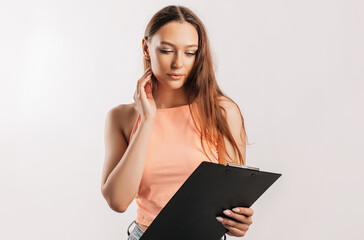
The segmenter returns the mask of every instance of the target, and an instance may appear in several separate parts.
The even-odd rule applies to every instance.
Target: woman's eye
[[[172,52],[174,51],[170,51],[161,49],[159,50],[163,53],[167,53]]]
[[[169,53],[174,51],[165,50],[161,49],[159,50],[163,53]],[[196,54],[197,53],[191,52],[187,52],[186,54],[190,56],[192,56]]]

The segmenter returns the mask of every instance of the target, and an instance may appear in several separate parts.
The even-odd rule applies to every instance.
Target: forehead
[[[187,45],[194,44],[198,45],[198,35],[197,31],[193,25],[187,22],[181,23],[173,21],[162,26],[153,36],[152,40],[152,44],[154,44],[159,45],[161,41],[167,41],[177,46],[175,47],[184,47]]]

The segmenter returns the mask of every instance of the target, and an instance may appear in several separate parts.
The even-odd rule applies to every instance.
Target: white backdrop
[[[363,98],[364,77],[364,2],[359,0],[271,1],[220,1],[213,4],[209,1],[123,1],[80,0],[44,1],[6,0],[0,2],[0,122],[1,163],[0,170],[1,202],[0,207],[0,239],[12,240],[87,239],[127,239],[126,228],[136,217],[135,200],[123,214],[112,212],[101,194],[101,175],[104,158],[104,124],[107,111],[116,105],[132,102],[137,80],[143,75],[142,37],[147,23],[155,12],[169,4],[178,4],[191,8],[204,22],[210,38],[218,81],[223,91],[239,104],[244,117],[249,141],[255,144],[247,147],[247,165],[284,174],[252,207],[255,212],[252,224],[244,239],[315,240],[364,239],[362,228],[364,209],[363,148],[364,130]]]

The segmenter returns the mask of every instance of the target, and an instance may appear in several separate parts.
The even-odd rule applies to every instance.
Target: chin
[[[175,81],[171,82],[168,82],[168,87],[172,88],[173,89],[181,89],[179,88],[183,87],[184,83],[183,81]]]
[[[174,89],[178,89],[182,87],[185,83],[185,77],[182,78],[178,80],[174,80],[168,77],[169,76],[161,78],[160,76],[156,77],[158,84],[161,84],[165,86],[166,87]]]

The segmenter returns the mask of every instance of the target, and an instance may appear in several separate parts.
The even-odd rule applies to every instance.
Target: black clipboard
[[[140,240],[203,240],[219,240],[228,230],[221,223],[216,220],[217,215],[232,219],[222,212],[226,209],[231,209],[235,207],[250,207],[282,174],[278,173],[259,171],[259,169],[242,165],[228,163],[224,165],[207,161],[203,161],[188,178],[160,212],[141,237]]]

